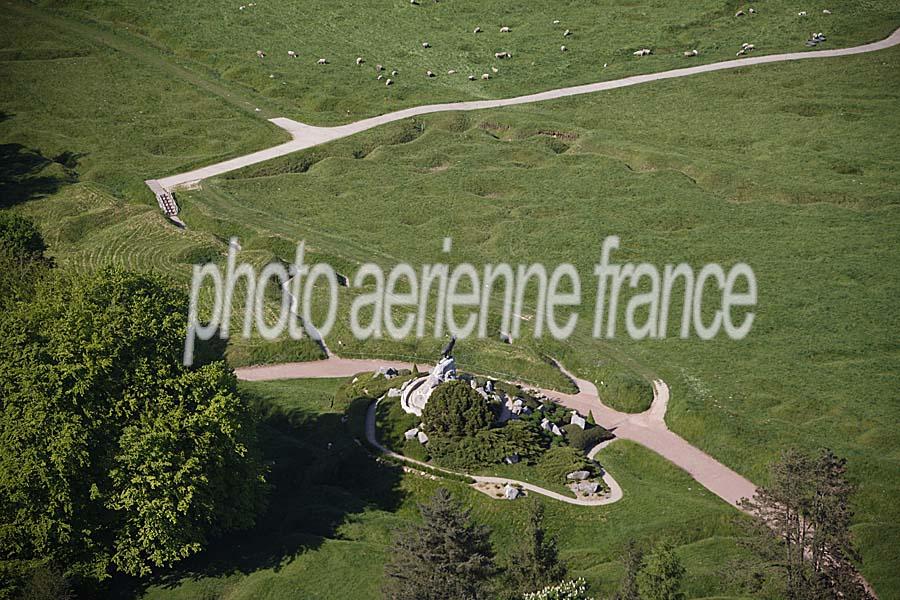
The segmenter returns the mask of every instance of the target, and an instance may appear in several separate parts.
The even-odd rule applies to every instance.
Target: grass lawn
[[[437,482],[376,463],[352,440],[353,422],[342,423],[340,417],[351,406],[351,394],[337,392],[341,380],[297,380],[241,384],[244,391],[253,395],[268,414],[263,437],[266,458],[272,463],[270,479],[276,487],[268,511],[258,527],[246,534],[214,544],[214,549],[190,562],[181,573],[171,575],[142,591],[141,598],[261,598],[369,599],[377,596],[388,545],[395,531],[418,518],[415,504],[425,501],[440,484],[448,488],[465,504],[473,508],[475,518],[493,528],[492,540],[500,558],[509,556],[518,532],[524,527],[528,502],[544,502],[548,527],[559,539],[561,553],[573,576],[586,576],[596,594],[612,592],[621,574],[620,555],[628,537],[645,543],[662,536],[671,537],[688,570],[686,597],[743,597],[740,586],[720,583],[732,559],[748,556],[737,544],[744,534],[739,514],[698,486],[682,472],[648,451],[623,441],[604,450],[602,458],[626,490],[623,501],[604,508],[577,507],[536,498],[513,502],[493,500],[457,482]]]

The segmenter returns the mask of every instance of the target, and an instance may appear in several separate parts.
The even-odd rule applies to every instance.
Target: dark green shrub
[[[428,433],[452,438],[468,436],[473,436],[491,425],[493,418],[488,402],[463,381],[449,381],[438,386],[432,394],[423,412],[423,419]]]
[[[545,453],[538,463],[537,467],[546,480],[566,484],[566,475],[571,472],[581,470],[594,471],[593,467],[586,459],[583,453],[569,446],[561,446],[552,448]]]
[[[611,439],[615,436],[604,428],[600,426],[589,426],[585,429],[582,429],[576,425],[572,424],[564,426],[567,437],[570,446],[586,454],[594,447],[605,440]]]
[[[525,463],[532,463],[539,459],[549,445],[549,441],[533,423],[521,421],[512,421],[503,427],[481,431],[474,435],[460,438],[453,438],[441,435],[433,435],[428,446],[429,453],[442,465],[458,469],[469,470],[501,463],[505,457],[515,454]]]
[[[604,403],[617,410],[630,413],[638,413],[647,410],[653,402],[653,388],[651,382],[636,374],[624,372],[615,372],[604,381],[604,385],[598,387],[601,399]]]

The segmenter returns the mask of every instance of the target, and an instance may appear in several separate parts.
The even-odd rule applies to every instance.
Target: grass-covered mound
[[[653,402],[654,393],[652,384],[644,378],[634,373],[623,371],[614,371],[604,376],[597,384],[598,393],[603,403],[617,410],[628,413],[639,413],[648,410]]]

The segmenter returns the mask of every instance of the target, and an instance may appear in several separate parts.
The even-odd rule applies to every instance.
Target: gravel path
[[[169,191],[175,188],[298,151],[359,133],[390,122],[437,112],[478,110],[538,102],[632,86],[651,82],[756,65],[819,58],[829,58],[854,55],[881,50],[900,44],[900,27],[888,37],[879,41],[855,47],[755,56],[629,77],[620,79],[558,89],[506,99],[460,102],[428,105],[410,108],[336,127],[315,127],[284,118],[269,119],[273,123],[292,134],[292,141],[263,150],[184,173],[149,181],[156,183]]]
[[[520,487],[530,492],[536,493],[559,501],[575,505],[586,506],[599,506],[611,504],[621,499],[623,495],[621,487],[609,473],[604,471],[602,478],[610,490],[610,495],[596,498],[576,498],[568,496],[525,482],[509,478],[473,475],[436,467],[420,461],[412,459],[394,452],[385,447],[377,440],[375,415],[377,402],[373,402],[368,406],[365,425],[365,431],[368,442],[384,454],[403,461],[412,465],[422,466],[444,472],[471,477],[476,483],[505,485],[510,484]]]
[[[584,414],[593,413],[596,422],[614,432],[618,439],[628,439],[648,448],[683,469],[705,488],[736,507],[739,499],[752,497],[757,489],[754,484],[692,445],[676,434],[668,430],[664,420],[670,395],[668,386],[661,380],[654,381],[654,399],[648,411],[637,414],[620,413],[601,403],[596,387],[590,382],[566,373],[579,387],[578,394],[565,394],[552,390],[539,390],[546,395],[557,400],[563,405]],[[402,362],[338,358],[334,355],[326,360],[242,368],[234,370],[240,380],[257,381],[278,379],[350,377],[361,372],[374,371],[381,367],[392,367],[398,369],[409,369],[412,365]],[[606,502],[579,502],[556,493],[521,482],[516,483],[543,495],[576,504],[596,504],[609,503],[621,498],[621,490],[611,477],[607,483],[613,491],[612,499]],[[374,404],[371,424],[367,421],[367,438],[384,452],[390,452],[378,444],[374,432]],[[500,478],[474,478],[497,484]],[[591,451],[594,456],[606,445],[602,444]],[[421,373],[431,368],[426,365],[418,365]]]

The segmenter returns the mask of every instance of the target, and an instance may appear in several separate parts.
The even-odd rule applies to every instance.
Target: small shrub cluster
[[[560,446],[549,449],[536,466],[544,479],[563,484],[567,483],[566,475],[574,471],[584,470],[594,473],[594,467],[585,457],[583,453],[576,449],[568,446]]]
[[[634,413],[643,412],[651,406],[653,398],[653,385],[646,379],[634,373],[622,372],[615,372],[603,381],[603,385],[598,386],[602,401],[615,409],[625,412]]]
[[[519,421],[513,421],[503,427],[481,431],[473,436],[453,437],[438,435],[432,437],[428,446],[429,452],[439,463],[453,468],[466,469],[473,469],[502,462],[505,457],[517,454],[521,461],[528,463],[536,461],[548,447],[546,438],[530,424]]]
[[[563,427],[570,446],[586,454],[597,445],[602,442],[614,438],[613,434],[601,426],[593,425],[588,425],[584,430],[576,425],[571,424]]]

